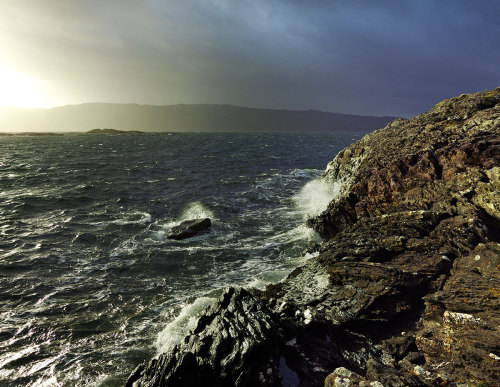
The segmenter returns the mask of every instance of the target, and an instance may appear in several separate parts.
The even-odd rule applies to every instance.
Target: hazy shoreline
[[[313,134],[341,133],[354,133],[358,134],[369,133],[373,130],[367,130],[351,131],[347,130],[329,131],[290,131],[286,132],[280,131],[219,131],[215,132],[202,130],[198,131],[151,131],[131,130],[107,129],[93,129],[82,131],[39,131],[12,131],[0,132],[0,137],[5,136],[3,137],[39,136],[41,137],[46,136],[87,135],[123,135],[130,134],[159,135],[187,134],[200,133],[206,134],[207,133],[219,134],[224,133],[268,133],[285,134],[290,133],[315,135]]]
[[[249,108],[230,105],[168,105],[164,106],[148,105],[101,103],[90,103],[86,104],[64,106],[47,109],[0,109],[0,130],[7,132],[80,132],[95,128],[119,128],[126,131],[137,130],[148,132],[282,132],[294,131],[329,132],[344,130],[368,132],[383,127],[395,118],[391,116],[367,116],[327,112],[315,110],[285,110]]]

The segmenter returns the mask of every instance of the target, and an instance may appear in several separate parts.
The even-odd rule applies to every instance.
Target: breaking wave
[[[337,181],[332,181],[325,178],[318,178],[320,179],[313,180],[307,183],[293,198],[293,199],[302,215],[304,219],[308,219],[317,216],[327,209],[328,204],[339,197],[343,184]]]

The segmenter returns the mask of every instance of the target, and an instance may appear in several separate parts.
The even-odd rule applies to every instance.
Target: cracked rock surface
[[[333,199],[322,214],[308,222],[324,239],[319,255],[293,271],[284,282],[268,286],[265,291],[228,289],[217,303],[207,309],[198,322],[198,327],[177,347],[135,370],[127,384],[141,386],[207,385],[376,386],[433,386],[498,385],[500,381],[500,88],[490,91],[456,97],[439,103],[428,112],[408,120],[398,119],[340,152],[328,166],[322,178],[342,185],[339,196]]]
[[[175,346],[171,351],[161,355],[147,364],[140,365],[129,378],[127,385],[142,386],[175,386],[220,385],[228,386],[243,385],[258,385],[260,380],[271,382],[278,379],[278,375],[272,372],[275,367],[273,349],[277,327],[275,318],[265,305],[244,289],[227,288],[216,303],[207,308],[198,321],[196,328],[184,340],[181,344]],[[271,374],[265,373],[271,369]]]

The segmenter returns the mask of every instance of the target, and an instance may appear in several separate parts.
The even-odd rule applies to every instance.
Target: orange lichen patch
[[[493,297],[498,297],[496,298],[500,297],[500,288],[498,288],[494,287],[494,288],[489,289],[489,293],[491,293]]]

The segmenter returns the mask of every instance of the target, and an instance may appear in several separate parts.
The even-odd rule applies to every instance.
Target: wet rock
[[[338,367],[330,374],[329,374],[325,380],[324,387],[342,387],[357,386],[362,383],[366,382],[362,376],[355,373],[346,368],[342,367]]]
[[[173,227],[172,228],[167,236],[167,239],[171,239],[180,240],[192,237],[207,229],[211,227],[211,221],[208,217],[203,219],[195,219],[187,220],[182,222],[178,225]]]
[[[237,386],[280,385],[279,377],[275,371],[279,366],[279,360],[276,356],[275,349],[278,332],[278,326],[268,308],[258,299],[244,289],[228,288],[216,303],[208,307],[199,319],[197,326],[185,339],[181,344],[147,364],[141,365],[129,378],[126,386],[187,386],[204,385]]]
[[[320,248],[321,248],[321,244],[315,241],[311,241],[309,242],[308,243],[307,248],[304,250],[302,254],[304,255],[309,254],[313,254],[319,252]]]
[[[326,319],[366,336],[365,346],[381,347],[370,360],[344,356],[351,363],[347,369],[358,370],[369,380],[377,380],[386,385],[418,385],[414,378],[424,385],[499,383],[500,363],[488,355],[500,350],[499,292],[500,192],[499,176],[500,154],[500,88],[492,91],[452,98],[437,105],[429,112],[406,121],[395,121],[384,129],[369,135],[339,154],[324,173],[324,178],[346,182],[341,194],[318,218],[308,221],[326,240],[316,261],[330,274],[328,294],[316,307],[324,305]],[[411,343],[397,337],[402,330],[415,339]],[[287,281],[279,288],[291,287],[286,282],[298,280],[298,276]]]
[[[325,239],[317,255],[296,269],[282,282],[269,286],[262,292],[229,291],[200,318],[197,329],[185,338],[183,343],[136,371],[130,378],[140,386],[173,385],[281,385],[382,386],[495,385],[500,383],[500,164],[500,88],[490,91],[456,97],[439,103],[428,112],[408,120],[398,119],[340,152],[328,166],[322,178],[342,184],[339,196],[317,217],[307,222]]]

